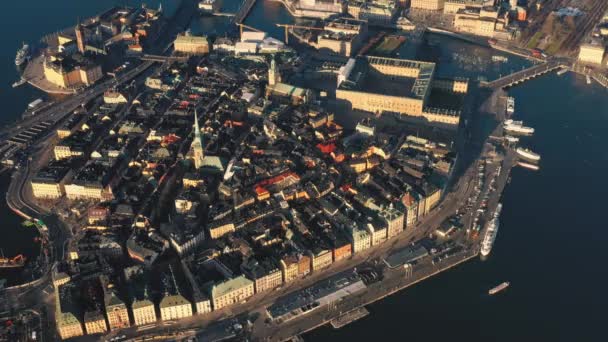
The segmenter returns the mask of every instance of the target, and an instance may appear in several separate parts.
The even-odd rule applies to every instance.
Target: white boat
[[[12,87],[15,88],[16,88],[26,83],[27,82],[24,78],[20,78],[20,79],[12,84]]]
[[[515,99],[512,97],[507,97],[507,103],[506,107],[507,113],[511,113],[510,114],[514,113],[515,109]]]
[[[539,166],[534,164],[524,162],[520,161],[516,164],[519,166],[532,170],[536,171],[539,170]]]
[[[560,69],[557,73],[558,76],[560,76],[564,74],[569,71],[567,68],[564,68]]]
[[[30,50],[29,45],[24,43],[21,49],[18,50],[15,59],[15,64],[16,66],[20,66],[26,62],[29,58]]]
[[[505,140],[510,143],[516,143],[520,140],[518,139],[520,138],[512,136],[508,135],[506,137],[505,135]]]
[[[516,149],[517,154],[521,157],[528,160],[532,161],[537,162],[541,159],[540,155],[528,149],[520,147]]]
[[[534,128],[523,126],[523,122],[521,121],[514,121],[509,119],[504,122],[503,126],[505,130],[509,133],[513,134],[530,135],[534,133]]]
[[[210,14],[219,11],[221,3],[219,2],[222,0],[203,0],[198,3],[198,7],[200,12]]]
[[[591,79],[589,75],[586,75],[586,80],[588,85],[590,85],[592,83]]]
[[[492,219],[487,226],[483,240],[481,244],[481,248],[480,252],[482,257],[488,256],[490,253],[497,235],[499,226],[499,220],[498,218],[502,209],[502,204],[498,202],[498,205]]]
[[[510,283],[508,282],[504,282],[500,284],[489,290],[488,293],[489,295],[493,295],[500,292],[504,290],[510,286]]]
[[[492,57],[492,61],[495,62],[508,62],[508,58],[504,56],[498,55],[493,55]]]

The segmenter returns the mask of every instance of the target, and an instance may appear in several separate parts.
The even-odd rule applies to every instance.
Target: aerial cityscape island
[[[7,206],[22,218],[24,227],[38,230],[39,256],[0,255],[0,268],[27,274],[19,281],[0,280],[0,340],[15,341],[149,341],[300,341],[304,333],[328,324],[336,330],[370,314],[366,306],[474,258],[488,259],[500,231],[501,197],[515,166],[534,172],[542,168],[542,157],[525,143],[537,130],[514,117],[518,110],[517,99],[509,94],[509,88],[545,74],[573,72],[607,89],[608,1],[480,0],[180,0],[171,14],[158,4],[118,5],[89,18],[75,16],[73,25],[24,44],[14,59],[21,76],[12,87],[33,87],[47,94],[30,103],[17,121],[0,129],[0,149],[3,171],[12,173],[6,195]],[[428,32],[496,50],[495,64],[514,56],[527,62],[524,68],[493,78],[442,77],[442,60],[420,54],[421,45],[435,44]],[[286,9],[289,18],[277,16],[260,26],[246,20],[255,5]],[[225,32],[199,33],[191,29],[191,22],[220,17],[229,23]],[[497,297],[509,290],[509,279],[497,279],[483,294]]]

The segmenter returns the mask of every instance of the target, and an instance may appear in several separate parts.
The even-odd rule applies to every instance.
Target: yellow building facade
[[[61,339],[66,339],[74,337],[82,336],[84,333],[81,322],[71,313],[59,313],[56,320],[57,330]]]
[[[104,333],[108,331],[108,329],[105,318],[100,312],[86,312],[84,317],[85,323],[85,328],[88,335],[100,333]]]
[[[56,199],[62,197],[64,193],[63,187],[61,183],[47,182],[40,182],[32,180],[31,184],[33,196],[38,199]]]
[[[154,304],[148,300],[140,300],[134,302],[132,306],[132,311],[134,319],[134,325],[144,325],[153,323],[157,321],[157,318]]]
[[[255,280],[255,289],[257,293],[273,289],[283,284],[283,277],[282,273],[280,269],[277,269],[270,272],[265,276],[259,278]]]
[[[196,36],[185,34],[181,35],[178,35],[174,42],[174,50],[177,52],[194,55],[204,55],[209,53],[209,43],[207,37],[201,36]]]
[[[170,295],[164,297],[159,304],[160,308],[161,318],[163,320],[171,320],[184,318],[192,316],[192,303],[180,295]]]
[[[445,0],[411,0],[411,7],[412,9],[416,9],[434,11],[443,10],[445,2]]]
[[[598,64],[598,65],[602,64],[605,52],[605,47],[601,45],[582,44],[579,51],[578,60],[584,63]]]

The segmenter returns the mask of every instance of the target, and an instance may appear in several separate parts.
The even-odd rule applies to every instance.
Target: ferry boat
[[[519,166],[532,170],[536,171],[539,170],[539,166],[534,164],[524,162],[520,161],[516,164]]]
[[[514,113],[515,109],[515,99],[512,97],[507,97],[507,103],[506,107],[507,113],[511,114]]]
[[[497,235],[499,226],[499,220],[498,218],[502,209],[502,205],[503,204],[499,203],[494,213],[493,218],[488,225],[483,239],[481,244],[481,248],[480,252],[482,257],[486,257],[490,254],[492,247]]]
[[[509,133],[513,134],[530,135],[534,133],[534,128],[523,126],[523,122],[521,121],[514,121],[510,119],[504,122],[503,126],[505,130]]]
[[[538,162],[540,159],[540,155],[528,149],[522,148],[520,147],[516,149],[517,154],[521,157],[528,160]]]
[[[504,282],[500,284],[489,290],[488,293],[489,295],[493,295],[498,293],[504,290],[510,286],[510,283],[508,282]]]
[[[15,64],[16,66],[20,66],[25,63],[28,59],[29,58],[30,50],[29,45],[24,43],[21,49],[18,50],[15,59]]]

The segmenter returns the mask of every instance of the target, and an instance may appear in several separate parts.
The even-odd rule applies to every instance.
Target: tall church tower
[[[201,135],[200,129],[198,121],[197,111],[195,109],[194,118],[194,139],[191,146],[191,150],[194,161],[194,165],[197,170],[201,168],[203,164],[204,158],[204,154]]]
[[[273,56],[271,60],[271,64],[268,73],[268,78],[269,86],[273,86],[280,82],[281,82],[281,78],[280,73],[277,69],[276,65],[276,61],[274,55]]]

